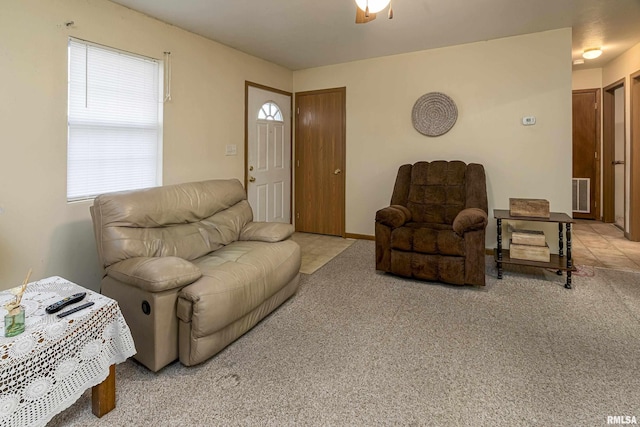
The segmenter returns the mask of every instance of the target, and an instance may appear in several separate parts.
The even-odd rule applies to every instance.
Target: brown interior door
[[[295,213],[295,225],[297,231],[340,236],[345,236],[345,156],[346,92],[345,87],[318,91],[296,93]]]
[[[573,92],[573,178],[589,178],[588,191],[588,203],[585,202],[585,194],[581,190],[585,188],[586,181],[580,180],[578,191],[578,202],[574,201],[574,218],[596,219],[600,216],[597,210],[599,194],[599,146],[598,142],[599,126],[599,89],[574,91]]]

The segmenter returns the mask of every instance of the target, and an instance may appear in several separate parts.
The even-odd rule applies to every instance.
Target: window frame
[[[258,111],[258,115],[257,119],[260,120],[279,122],[284,122],[284,116],[281,109],[277,103],[271,100],[270,100],[263,103]],[[269,107],[269,114],[271,112],[272,105],[276,110],[276,115],[268,114],[265,109],[265,105]],[[260,117],[261,113],[264,113],[265,117]],[[278,114],[280,117],[279,119],[277,118]]]
[[[66,198],[68,203],[89,201],[101,194],[111,192],[133,190],[163,185],[163,138],[164,86],[164,61],[159,59],[104,45],[69,36],[67,46],[68,63],[67,76],[67,145],[67,155]],[[157,69],[157,103],[157,123],[153,126],[134,124],[127,124],[112,122],[100,122],[80,120],[76,117],[72,118],[71,109],[71,93],[72,83],[71,79],[72,43],[103,50],[153,63]],[[71,137],[72,129],[78,129],[82,127],[88,128],[92,127],[108,129],[115,127],[133,129],[154,129],[157,133],[157,139],[155,143],[155,174],[152,185],[142,187],[133,185],[110,191],[102,191],[98,188],[92,188],[89,194],[76,195],[70,196],[69,192],[71,179],[69,165],[71,161],[70,156]],[[85,80],[88,74],[85,70]]]

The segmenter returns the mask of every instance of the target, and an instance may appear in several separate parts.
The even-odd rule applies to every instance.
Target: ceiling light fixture
[[[393,9],[391,5],[391,0],[355,0],[357,5],[356,12],[356,24],[360,24],[369,22],[376,19],[376,13],[379,12],[388,7],[389,9],[388,14],[388,18],[393,20]]]
[[[594,59],[599,57],[602,53],[602,52],[601,48],[592,48],[584,50],[582,56],[586,59]]]
[[[357,6],[362,10],[366,12],[372,13],[376,13],[386,8],[389,4],[391,0],[356,0]]]

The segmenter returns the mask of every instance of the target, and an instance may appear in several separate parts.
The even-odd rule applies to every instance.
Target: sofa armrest
[[[189,261],[176,257],[137,257],[124,260],[109,266],[106,270],[107,275],[114,279],[150,292],[158,292],[181,287],[191,284],[201,277],[202,273],[198,267]]]
[[[272,243],[285,240],[293,234],[294,230],[293,225],[289,224],[273,222],[249,222],[240,232],[239,240],[244,241],[260,241]]]
[[[453,223],[453,229],[458,235],[462,236],[465,232],[485,229],[487,225],[488,221],[487,213],[478,208],[466,208],[459,212]]]
[[[399,227],[403,225],[407,222],[411,221],[412,217],[411,212],[405,207],[401,205],[392,205],[377,211],[375,219],[376,221],[393,228]]]

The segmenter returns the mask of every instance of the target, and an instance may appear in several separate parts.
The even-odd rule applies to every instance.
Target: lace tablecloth
[[[72,405],[87,389],[99,384],[107,378],[110,366],[124,361],[136,353],[132,337],[116,301],[58,277],[52,277],[29,284],[22,300],[26,315],[26,328],[24,333],[12,338],[4,338],[4,323],[0,319],[0,426],[44,426],[53,416]],[[46,314],[45,307],[77,292],[87,292],[86,298],[81,302],[62,309],[63,311],[91,300],[95,305],[60,319],[54,314]],[[4,304],[15,297],[6,291],[0,293],[0,316],[7,314]]]

